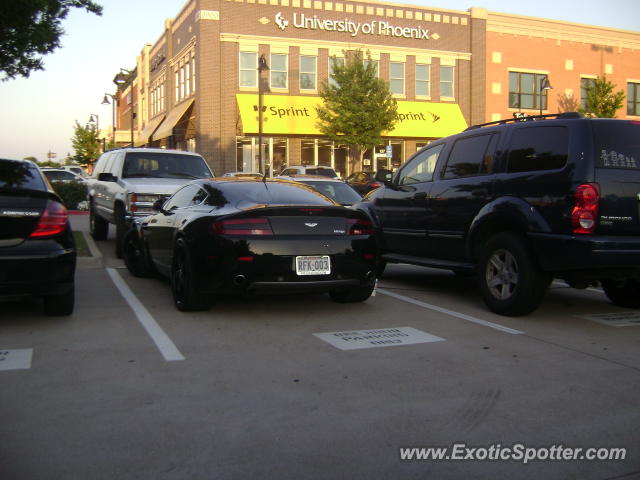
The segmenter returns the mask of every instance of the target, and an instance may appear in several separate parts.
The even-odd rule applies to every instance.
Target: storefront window
[[[301,164],[306,166],[307,165],[315,165],[315,139],[301,139]]]
[[[287,165],[288,153],[288,140],[285,138],[280,138],[262,137],[263,159],[264,169],[267,175],[276,175]],[[258,137],[236,137],[236,170],[243,172],[260,172],[258,141]]]
[[[334,168],[342,178],[346,178],[347,174],[347,165],[348,151],[348,147],[344,145],[338,145],[334,144],[333,147],[334,164]]]
[[[318,149],[318,165],[325,166],[331,166],[331,159],[332,141],[321,139],[317,139]]]
[[[286,138],[272,138],[272,169],[273,175],[278,175],[283,168],[288,165],[288,142]]]

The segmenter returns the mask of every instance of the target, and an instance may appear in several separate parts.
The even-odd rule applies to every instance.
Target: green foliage
[[[87,195],[87,189],[85,184],[80,182],[75,181],[67,182],[55,181],[50,183],[54,190],[61,198],[64,204],[68,209],[73,210],[78,209],[78,204],[83,201],[86,201]]]
[[[33,70],[44,70],[42,56],[50,53],[60,46],[60,38],[64,32],[61,23],[67,16],[71,8],[83,8],[90,12],[101,15],[102,7],[91,0],[5,0],[0,2],[0,68],[1,80],[5,81],[19,76],[28,77]]]
[[[624,91],[620,90],[614,93],[615,85],[611,82],[607,81],[606,77],[598,77],[593,84],[587,88],[586,108],[580,108],[579,112],[589,116],[601,118],[615,118],[617,110],[623,107],[625,96]]]
[[[74,135],[72,139],[72,145],[75,151],[75,155],[71,158],[81,165],[89,165],[93,164],[100,154],[100,142],[99,142],[96,129],[95,124],[90,124],[86,127],[82,127],[76,120],[74,130]]]
[[[333,65],[332,82],[325,81],[321,86],[319,93],[324,102],[322,106],[317,107],[318,120],[317,125],[321,132],[333,141],[343,144],[355,145],[360,151],[361,161],[365,150],[382,143],[382,132],[391,130],[397,121],[397,103],[390,92],[388,83],[378,77],[376,66],[367,51],[368,62],[365,66],[362,50],[357,50],[344,62],[339,62],[335,56],[332,59]]]
[[[36,157],[32,156],[26,156],[28,157],[24,157],[23,160],[27,160],[31,161],[35,163],[38,163],[38,161]]]

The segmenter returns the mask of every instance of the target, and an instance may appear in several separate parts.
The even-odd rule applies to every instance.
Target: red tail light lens
[[[348,219],[348,229],[349,235],[371,235],[373,232],[373,228],[372,224],[369,220],[355,219]]]
[[[378,182],[373,182],[369,184],[369,188],[376,189],[374,188],[378,188],[382,186],[382,184]]]
[[[58,235],[64,231],[67,227],[68,221],[68,213],[66,208],[58,202],[49,200],[43,213],[36,227],[29,237],[32,238],[44,238]]]
[[[599,204],[600,199],[599,188],[597,184],[582,184],[577,189],[574,196],[574,205],[571,214],[571,222],[573,229],[573,233],[582,234],[590,234],[594,233],[598,216]]]
[[[267,218],[249,218],[247,219],[232,219],[219,221],[214,223],[211,228],[212,233],[220,235],[274,235],[270,224]]]

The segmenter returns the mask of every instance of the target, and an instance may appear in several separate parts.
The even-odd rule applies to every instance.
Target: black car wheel
[[[106,239],[108,234],[108,229],[109,225],[107,221],[102,218],[95,213],[95,208],[93,204],[91,204],[89,211],[90,234],[94,240],[102,241]]]
[[[363,285],[359,286],[342,289],[338,289],[330,291],[329,294],[332,300],[339,303],[346,303],[361,302],[367,300],[371,295],[375,287],[375,278]]]
[[[145,251],[137,231],[131,230],[124,236],[123,255],[123,259],[128,270],[133,276],[140,277],[148,277],[153,275],[154,269]]]
[[[194,273],[189,251],[187,246],[183,240],[179,239],[176,243],[172,265],[171,278],[171,287],[175,305],[178,310],[183,311],[191,311],[206,310],[210,308],[213,302],[213,297],[209,295],[202,295],[198,290],[199,286],[196,277]]]
[[[633,279],[628,279],[624,280],[602,280],[601,284],[604,291],[609,300],[616,305],[627,308],[640,308],[640,281]]]
[[[124,208],[120,205],[118,205],[115,210],[116,241],[116,248],[115,252],[117,258],[122,258],[123,254],[124,244],[124,238],[126,234],[127,230]]]
[[[478,281],[483,298],[490,309],[498,314],[513,316],[525,315],[532,312],[539,306],[551,280],[551,276],[543,271],[538,267],[523,240],[519,235],[509,232],[504,232],[491,237],[486,243],[480,257],[478,272]]]
[[[44,296],[44,313],[49,316],[67,316],[73,313],[75,301],[74,288],[71,288],[71,290],[64,294]]]

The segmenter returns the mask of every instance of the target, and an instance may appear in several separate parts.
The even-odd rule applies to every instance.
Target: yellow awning
[[[157,140],[171,136],[173,133],[173,129],[180,120],[187,110],[193,103],[194,99],[189,100],[180,104],[172,109],[168,114],[158,129],[153,135],[153,140]]]
[[[147,125],[140,133],[134,143],[135,146],[140,146],[144,145],[148,143],[149,139],[160,123],[165,117],[164,115],[155,118],[149,121]]]
[[[467,128],[467,124],[458,105],[441,103],[398,101],[399,120],[392,131],[383,133],[387,137],[414,138],[439,138],[457,133]],[[263,134],[268,135],[309,135],[318,136],[322,134],[316,125],[317,120],[316,107],[322,103],[322,99],[317,97],[263,95],[263,103],[265,110],[263,121]],[[239,109],[245,134],[255,134],[259,132],[257,105],[258,107],[258,94],[236,94]]]

